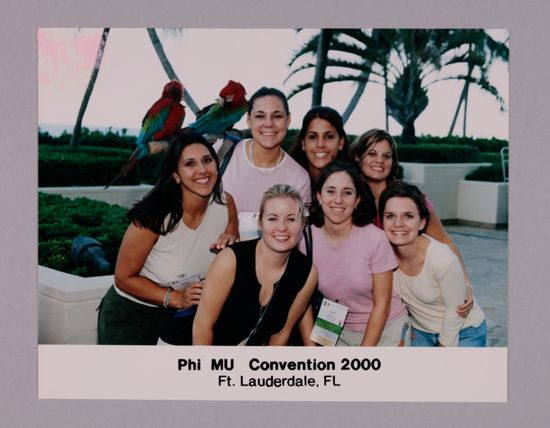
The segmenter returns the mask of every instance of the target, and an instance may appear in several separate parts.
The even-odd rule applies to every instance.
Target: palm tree
[[[341,33],[350,37],[361,43],[366,52],[360,56],[366,68],[360,75],[360,79],[357,83],[357,88],[342,116],[345,124],[356,107],[360,99],[366,88],[373,67],[380,69],[385,91],[387,94],[388,78],[388,65],[389,59],[395,39],[395,30],[389,29],[373,29],[370,34],[362,30],[342,30]],[[385,107],[385,129],[389,129],[389,118],[388,109]],[[384,105],[387,106],[387,101]]]
[[[322,105],[322,94],[324,83],[326,67],[327,67],[328,53],[333,35],[333,30],[327,29],[322,29],[319,34],[317,44],[317,48],[315,73],[312,86],[313,93],[311,107]]]
[[[388,44],[387,62],[379,75],[383,80],[386,88],[386,103],[387,113],[395,119],[403,128],[402,134],[403,142],[415,143],[415,133],[414,122],[426,108],[428,104],[427,90],[429,86],[444,80],[464,80],[468,85],[473,84],[494,96],[502,109],[503,101],[496,88],[491,85],[485,72],[476,77],[470,72],[464,73],[448,74],[462,65],[472,61],[473,56],[465,53],[465,48],[475,39],[476,33],[467,30],[423,29],[397,29],[392,32]],[[371,73],[376,72],[373,67]]]
[[[451,70],[458,65],[468,63],[465,48],[472,39],[468,33],[462,30],[394,29],[392,30],[337,30],[337,36],[331,42],[330,51],[346,54],[349,59],[345,60],[327,57],[327,67],[337,67],[347,69],[348,73],[325,77],[324,83],[347,81],[358,81],[358,87],[351,103],[357,103],[367,83],[372,82],[384,85],[386,92],[386,127],[388,123],[388,115],[392,116],[403,128],[403,142],[415,143],[414,122],[428,105],[427,89],[430,85],[443,80],[458,79],[476,85],[493,95],[502,107],[503,101],[498,92],[488,81],[486,74],[475,77],[471,73],[445,74],[442,70]],[[315,63],[309,62],[291,71],[289,77],[304,69],[314,67]],[[312,86],[307,83],[298,86],[290,93],[289,97]],[[307,45],[294,56],[296,57],[312,51]],[[354,105],[350,103],[345,115],[353,112]]]
[[[448,134],[448,136],[452,135],[462,105],[464,102],[463,119],[463,136],[466,135],[468,96],[470,84],[470,79],[476,67],[484,77],[495,59],[499,59],[505,62],[509,61],[509,49],[507,45],[507,41],[499,42],[490,36],[486,31],[477,29],[468,29],[461,31],[468,33],[469,39],[467,55],[466,59],[468,66],[466,77],[452,121]]]
[[[180,81],[172,67],[170,62],[167,57],[161,42],[154,28],[146,28],[156,53],[160,61],[162,66],[166,73],[169,79],[174,80]],[[194,101],[186,87],[183,94],[183,98],[185,102],[189,107],[195,115],[200,109]]]
[[[82,120],[95,85],[96,80],[98,75],[104,52],[110,28],[104,28],[102,34],[96,57],[96,60],[94,64],[88,85],[85,91],[77,117],[69,145],[74,146],[78,145],[78,141],[80,136]]]
[[[357,88],[343,114],[344,123],[348,120],[364,92],[368,81],[374,81],[381,84],[385,78],[372,79],[371,73],[374,67],[378,69],[377,76],[384,76],[388,56],[390,51],[393,30],[385,30],[377,29],[370,31],[359,29],[333,29],[330,34],[330,43],[323,45],[320,41],[327,30],[322,30],[303,45],[301,49],[296,52],[289,63],[289,67],[293,66],[298,58],[305,56],[316,56],[317,62],[308,62],[291,70],[286,80],[305,69],[315,68],[315,77],[313,81],[300,84],[289,93],[289,98],[305,90],[312,88],[312,105],[320,104],[320,98],[317,94],[322,92],[322,84],[346,81],[353,81],[357,83]],[[355,74],[326,75],[327,68],[334,69],[346,68],[353,70]],[[347,57],[345,60],[327,56],[331,52],[341,57]],[[323,59],[319,60],[319,51],[324,55]]]

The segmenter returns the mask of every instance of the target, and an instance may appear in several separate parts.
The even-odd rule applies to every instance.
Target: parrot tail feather
[[[132,154],[126,163],[121,169],[111,182],[104,187],[104,190],[108,188],[120,179],[124,177],[128,174],[133,170],[134,170],[136,166],[139,161],[138,155],[140,150],[138,147]]]

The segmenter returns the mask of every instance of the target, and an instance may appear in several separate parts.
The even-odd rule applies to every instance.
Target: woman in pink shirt
[[[392,272],[398,265],[390,244],[383,231],[372,224],[376,212],[372,200],[368,198],[361,178],[354,166],[346,162],[334,161],[326,167],[320,175],[314,188],[312,205],[310,211],[310,220],[312,232],[312,256],[319,273],[318,289],[324,297],[347,307],[349,312],[336,346],[398,346],[401,340],[402,332],[408,321],[406,310],[400,299],[392,290]],[[313,324],[312,312],[310,308],[304,317],[301,329],[304,336],[308,336]],[[307,337],[303,337],[305,344],[312,345]],[[306,245],[302,242],[302,251]]]

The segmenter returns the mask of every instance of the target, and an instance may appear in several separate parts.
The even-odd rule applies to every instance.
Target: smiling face
[[[278,148],[282,143],[290,123],[290,116],[286,112],[283,103],[277,96],[272,95],[268,95],[257,98],[253,101],[253,105],[247,119],[247,123],[251,130],[252,136],[255,142],[261,147],[267,150]]]
[[[344,171],[340,171],[332,174],[327,178],[322,187],[320,192],[317,193],[316,196],[324,215],[325,224],[330,223],[334,225],[338,225],[352,222],[352,218],[353,212],[359,203],[360,199],[357,194],[356,188],[352,179],[348,173]]]
[[[330,124],[327,120],[319,118],[315,118],[309,124],[302,143],[302,149],[305,151],[310,167],[320,171],[338,156],[338,151],[343,149],[344,143],[344,138],[338,135],[336,128]]]
[[[383,228],[390,242],[396,246],[402,246],[411,244],[418,238],[426,223],[426,219],[421,219],[416,203],[410,197],[392,197],[387,200],[384,210],[383,217]]]
[[[358,162],[361,170],[367,181],[386,181],[390,173],[393,164],[392,153],[392,148],[390,142],[386,140],[381,140],[381,141],[374,143],[366,149],[360,159],[356,159]]]
[[[187,193],[195,195],[200,197],[207,198],[211,195],[217,180],[218,173],[215,161],[208,149],[204,145],[196,143],[185,147],[180,156],[178,164],[177,171],[171,174],[176,183],[182,185],[183,199]]]
[[[276,252],[287,252],[292,250],[297,244],[300,237],[303,226],[302,217],[300,210],[300,204],[297,200],[290,197],[276,197],[266,201],[259,222],[263,241],[268,248]]]

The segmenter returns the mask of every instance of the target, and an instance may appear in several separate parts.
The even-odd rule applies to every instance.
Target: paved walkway
[[[488,346],[508,346],[508,231],[478,228],[466,226],[444,226],[459,249],[464,259],[466,267],[474,288],[474,295],[487,316],[488,336]]]

